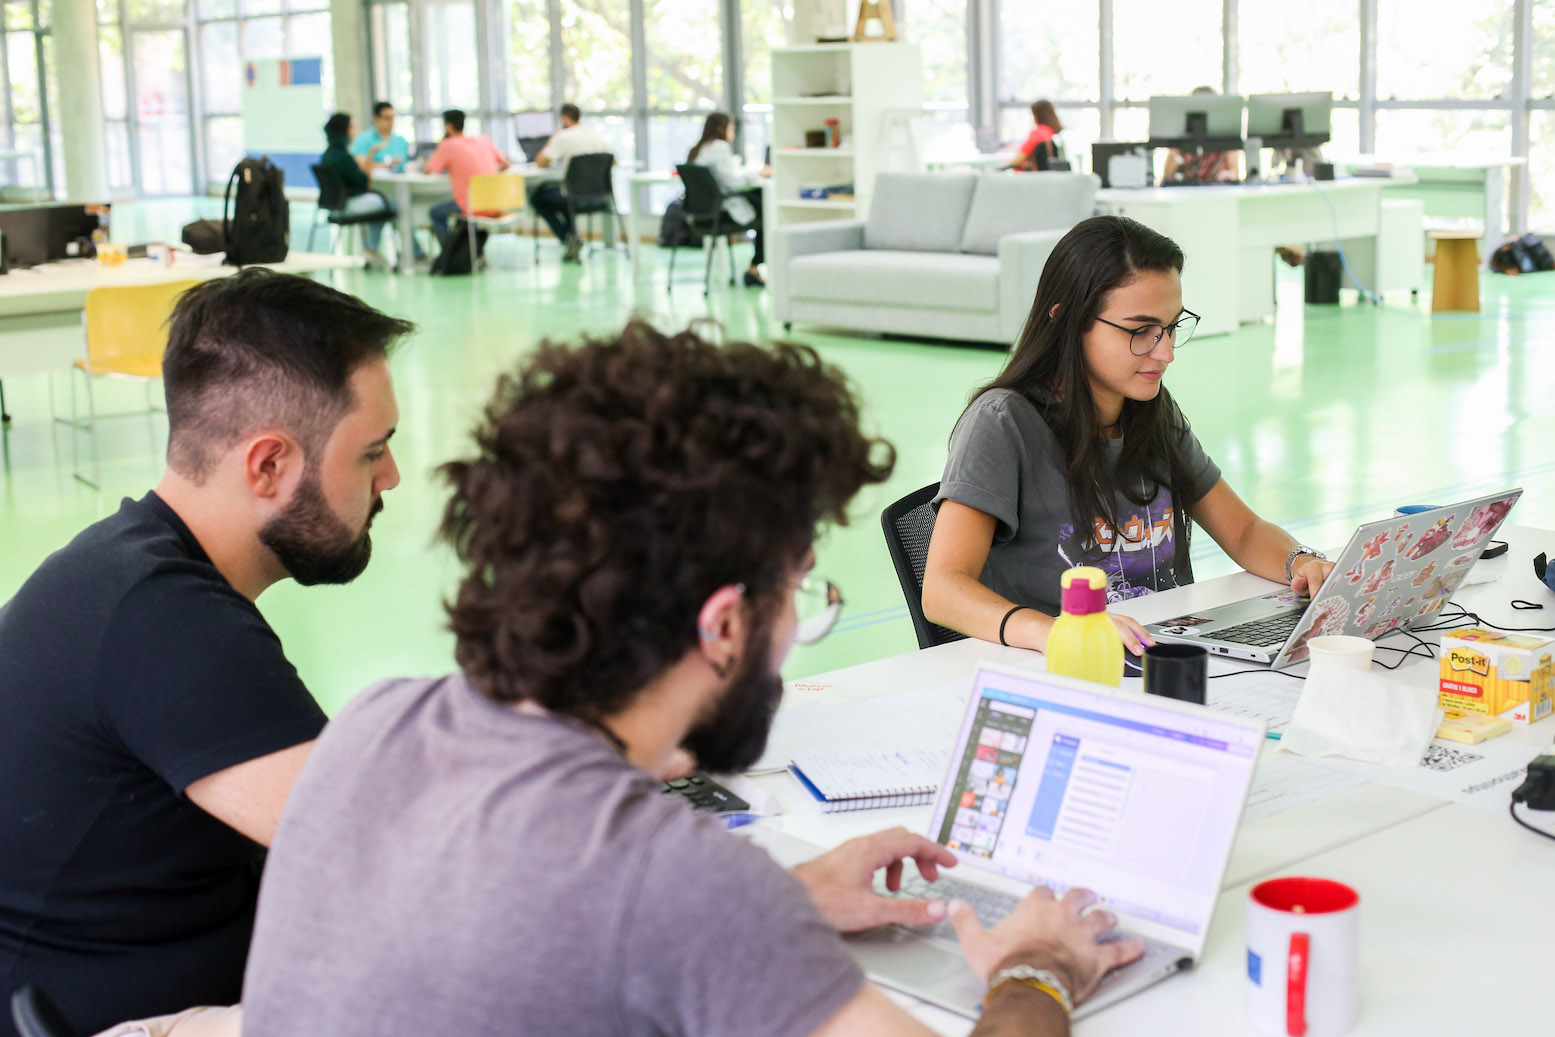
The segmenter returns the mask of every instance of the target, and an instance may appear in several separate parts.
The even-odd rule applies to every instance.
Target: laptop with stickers
[[[1523,491],[1519,488],[1452,505],[1360,525],[1319,590],[1309,598],[1284,590],[1146,625],[1146,630],[1157,639],[1200,644],[1213,654],[1264,663],[1280,668],[1306,660],[1308,639],[1323,635],[1350,635],[1376,640],[1399,628],[1432,619],[1459,588]]]

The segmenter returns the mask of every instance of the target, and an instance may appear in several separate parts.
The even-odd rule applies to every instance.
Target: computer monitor
[[[35,266],[68,258],[72,255],[71,244],[82,238],[89,239],[100,224],[98,210],[104,207],[68,204],[0,210],[0,234],[7,266]]]
[[[555,113],[547,110],[518,112],[513,115],[515,134],[517,138],[549,137],[558,128]]]
[[[1149,98],[1149,136],[1151,145],[1183,148],[1192,147],[1222,150],[1240,147],[1242,139],[1242,120],[1245,101],[1240,95],[1194,94],[1186,96],[1158,96]]]
[[[1317,147],[1329,141],[1331,129],[1332,91],[1307,92],[1251,95],[1247,98],[1248,136],[1261,138],[1264,147],[1293,148]]]

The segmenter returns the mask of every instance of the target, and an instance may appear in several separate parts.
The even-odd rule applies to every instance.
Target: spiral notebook
[[[889,751],[871,750],[798,753],[787,768],[814,799],[820,810],[827,813],[899,806],[921,805],[931,802],[944,776],[949,757],[946,749],[910,748]]]

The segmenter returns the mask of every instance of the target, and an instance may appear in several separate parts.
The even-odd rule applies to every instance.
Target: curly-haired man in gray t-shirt
[[[1083,998],[1107,970],[1140,954],[1138,941],[1097,942],[1116,922],[1083,891],[1036,891],[999,927],[985,931],[968,905],[877,897],[871,878],[883,866],[894,884],[907,857],[931,879],[955,858],[932,842],[898,829],[850,842],[788,873],[759,850],[659,792],[659,779],[682,749],[712,772],[740,771],[758,759],[783,688],[777,671],[791,644],[825,634],[841,597],[809,573],[817,524],[841,521],[855,492],[890,475],[891,448],[859,433],[857,407],[841,375],[803,346],[712,345],[689,332],[670,337],[635,322],[617,339],[542,348],[499,386],[476,437],[477,455],[444,468],[454,490],[442,528],[468,570],[449,609],[460,672],[444,678],[388,682],[363,694],[329,725],[288,806],[266,872],[245,990],[245,1037],[410,1037],[414,1035],[919,1034],[928,1032],[865,980],[837,933],[888,923],[925,924],[951,916],[972,969],[985,978],[1024,964],[1054,981],[995,983],[978,1034],[1065,1034],[1067,1000]],[[820,585],[819,610],[802,623],[798,601]]]

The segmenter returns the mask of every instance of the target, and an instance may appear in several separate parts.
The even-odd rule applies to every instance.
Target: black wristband
[[[999,638],[1001,645],[1010,646],[1005,638],[1005,633],[1007,625],[1010,619],[1016,612],[1030,608],[1027,606],[1020,606],[1018,605],[1013,607],[1006,613],[1001,622],[999,630]]]

